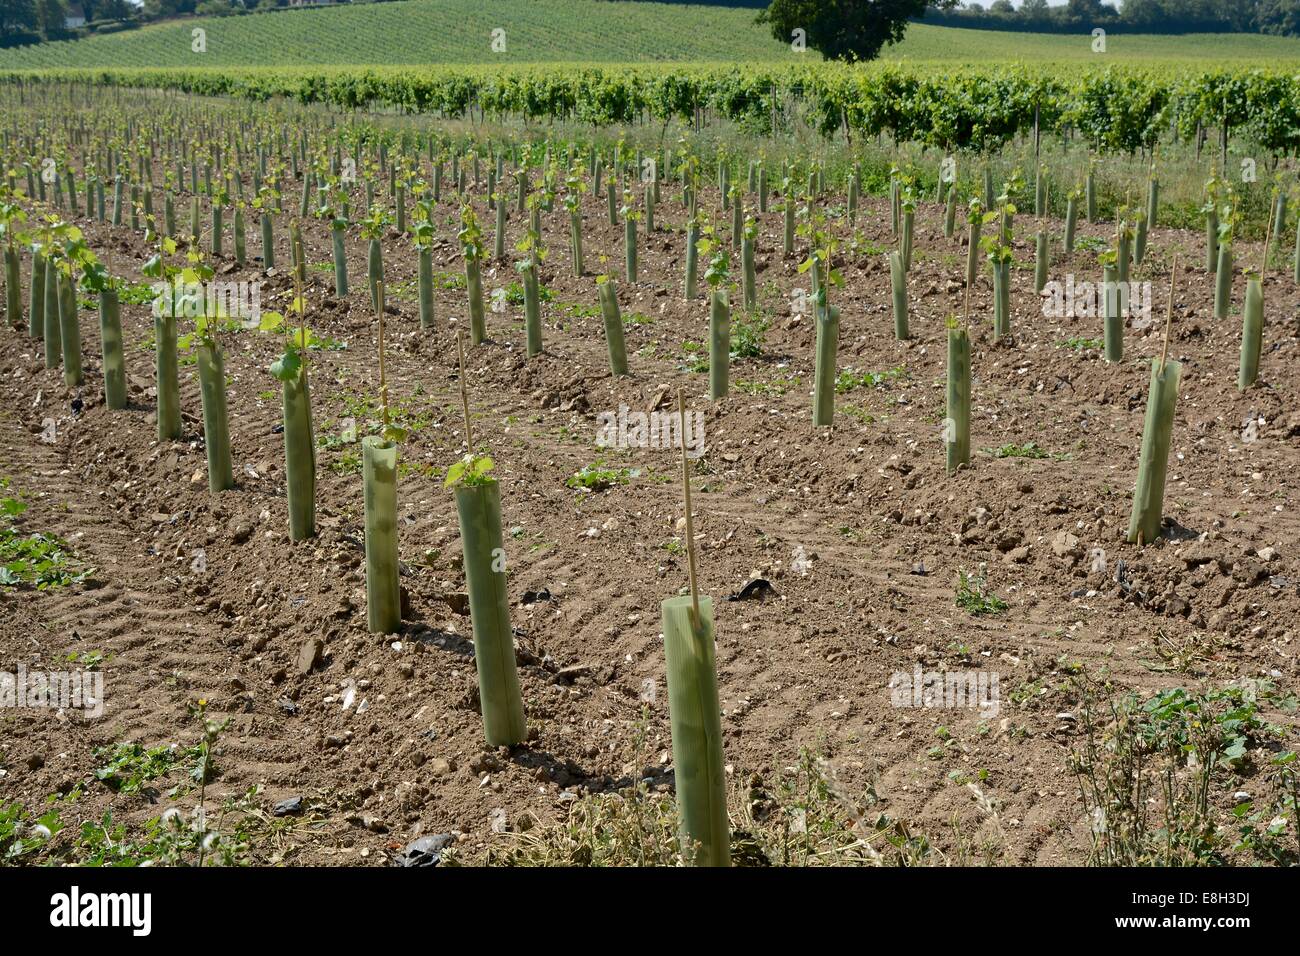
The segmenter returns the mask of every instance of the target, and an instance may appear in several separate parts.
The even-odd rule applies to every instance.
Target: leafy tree
[[[144,11],[147,18],[154,19],[174,16],[178,14],[194,12],[198,0],[144,0]]]
[[[39,25],[34,0],[0,0],[0,38],[15,36],[22,34],[32,34],[38,31]]]
[[[1104,4],[1099,0],[1068,0],[1065,16],[1067,20],[1080,26],[1092,26],[1098,23],[1114,19],[1118,16],[1115,8]]]
[[[48,37],[61,35],[66,30],[67,7],[64,0],[35,0],[37,24],[43,36]]]
[[[1164,8],[1163,0],[1124,0],[1121,15],[1124,22],[1135,26],[1150,27],[1159,25],[1168,21],[1169,15]]]
[[[803,30],[808,45],[828,58],[848,60],[871,60],[878,56],[884,46],[902,39],[909,20],[922,16],[927,8],[949,9],[957,5],[957,0],[877,0],[867,3],[857,0],[772,0],[770,6],[759,14],[757,21],[771,26],[773,37],[789,43],[797,30]]]
[[[1261,32],[1284,35],[1295,35],[1300,32],[1300,0],[1261,0],[1257,11],[1258,25]]]
[[[1128,28],[1136,31],[1163,34],[1243,32],[1255,32],[1300,35],[1300,0],[1067,0],[1065,4],[1051,5],[1055,0],[1023,0],[1017,9],[1011,0],[994,0],[990,6],[969,1],[958,10],[944,13],[935,19],[944,24],[1072,33],[1099,25]]]
[[[94,18],[98,20],[126,20],[134,17],[140,12],[139,8],[133,5],[127,0],[97,0],[94,9]],[[90,14],[87,10],[87,18],[90,19]]]

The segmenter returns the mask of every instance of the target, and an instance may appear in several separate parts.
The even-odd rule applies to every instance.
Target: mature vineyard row
[[[942,73],[899,67],[866,69],[824,64],[811,67],[681,67],[565,66],[498,69],[472,66],[423,69],[79,70],[0,73],[3,82],[89,81],[106,86],[157,88],[262,101],[280,97],[350,109],[368,106],[457,117],[483,115],[573,119],[603,126],[645,121],[698,120],[703,111],[766,129],[800,107],[823,134],[878,135],[950,149],[988,150],[1032,131],[1074,131],[1101,150],[1132,152],[1152,147],[1171,133],[1186,140],[1213,126],[1223,135],[1240,130],[1272,154],[1289,154],[1300,148],[1300,75],[1256,69],[1184,73],[1107,68],[1063,78],[1029,68],[974,68]]]

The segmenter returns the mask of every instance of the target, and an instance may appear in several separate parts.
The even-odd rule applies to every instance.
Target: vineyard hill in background
[[[487,7],[474,0],[405,0],[392,3],[289,9],[225,18],[187,18],[84,39],[0,50],[0,69],[174,67],[490,64],[505,65],[538,62],[773,62],[817,60],[817,53],[796,54],[754,21],[754,9],[657,3],[609,3],[596,0],[502,0]],[[1300,38],[1251,35],[1109,36],[1105,54],[1093,53],[1091,37],[954,28],[914,22],[901,43],[886,49],[883,60],[919,63],[1040,63],[1056,66],[1063,61],[1097,64],[1187,65],[1300,64]],[[206,52],[192,51],[192,30],[205,30]],[[505,52],[493,52],[491,31],[504,30]]]

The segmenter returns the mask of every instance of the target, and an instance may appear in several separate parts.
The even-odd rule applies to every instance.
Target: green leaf
[[[466,462],[462,460],[449,467],[444,484],[444,488],[450,487],[459,482],[464,474],[467,466]]]
[[[290,346],[283,355],[270,366],[270,373],[278,380],[284,382],[296,381],[300,374],[302,367],[301,357],[296,349]]]
[[[471,453],[466,455],[460,460],[448,468],[447,475],[444,484],[445,489],[461,483],[470,486],[487,483],[487,475],[494,466],[493,460],[488,455],[475,455]]]
[[[260,316],[259,331],[264,332],[270,332],[278,330],[284,324],[284,317],[282,313],[271,311],[263,311]]]

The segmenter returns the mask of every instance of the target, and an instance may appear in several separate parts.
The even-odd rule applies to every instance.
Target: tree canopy
[[[928,7],[947,9],[956,5],[956,0],[788,0],[775,0],[758,17],[758,22],[769,24],[775,37],[786,42],[806,41],[807,47],[818,51],[828,58],[853,61],[875,59],[885,45],[901,41],[909,20],[920,17]]]

